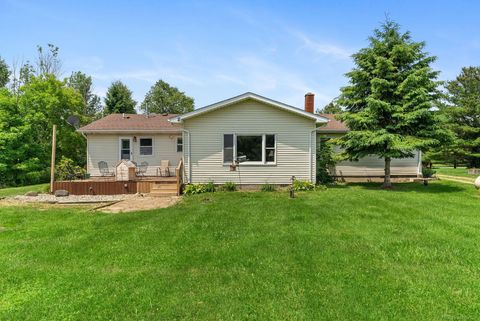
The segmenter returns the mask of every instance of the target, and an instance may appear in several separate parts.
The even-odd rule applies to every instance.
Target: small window
[[[234,135],[232,134],[226,134],[224,135],[223,144],[223,162],[226,163],[232,163],[234,159]]]
[[[153,155],[153,139],[151,138],[140,138],[140,155],[145,156],[149,156]]]
[[[265,159],[267,163],[271,163],[275,162],[276,147],[275,136],[276,135],[265,135]]]
[[[183,152],[183,138],[181,137],[177,137],[177,152]]]

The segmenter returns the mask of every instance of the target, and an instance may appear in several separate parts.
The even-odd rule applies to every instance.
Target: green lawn
[[[464,177],[475,178],[479,175],[476,175],[468,174],[468,169],[465,167],[459,167],[455,168],[451,167],[443,167],[437,166],[439,167],[433,167],[437,174],[444,175],[455,176]]]
[[[23,187],[6,188],[0,189],[0,197],[13,196],[18,195],[22,195],[30,191],[40,192],[44,192],[48,191],[49,185],[50,184],[36,184],[38,185],[21,186]]]
[[[215,193],[189,197],[172,208],[146,212],[123,214],[99,214],[85,209],[65,208],[5,207],[0,209],[0,320],[479,320],[480,313],[480,194],[468,185],[442,181],[425,186],[418,184],[397,184],[394,190],[381,190],[375,185],[354,185],[333,187],[325,191],[300,193],[296,199],[289,199],[287,193]]]

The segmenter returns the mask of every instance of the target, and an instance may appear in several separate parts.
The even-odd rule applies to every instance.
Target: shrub
[[[237,184],[234,182],[225,182],[222,187],[222,188],[223,191],[227,191],[232,192],[237,190]]]
[[[210,192],[215,192],[216,188],[213,182],[207,182],[209,183],[201,184],[202,183],[194,184],[186,184],[183,191],[184,195],[191,195]]]
[[[306,191],[315,190],[315,184],[312,183],[307,181],[299,180],[294,180],[294,181],[291,187],[294,191]]]
[[[204,185],[205,192],[214,192],[216,191],[216,187],[213,181],[211,181],[205,184]]]
[[[261,186],[261,191],[266,192],[272,192],[276,190],[276,186],[272,184],[268,183],[266,183]]]
[[[55,170],[57,179],[62,180],[67,180],[80,179],[84,178],[86,173],[85,169],[75,164],[75,163],[72,159],[62,156],[61,160],[59,162],[56,166]]]
[[[329,169],[335,165],[334,155],[333,151],[332,144],[327,138],[322,138],[318,143],[317,148],[316,161],[317,165],[316,174],[317,182],[323,184],[331,183],[334,181],[332,177],[329,172]]]
[[[424,167],[422,169],[422,176],[425,178],[431,178],[436,172],[436,171],[430,168]]]

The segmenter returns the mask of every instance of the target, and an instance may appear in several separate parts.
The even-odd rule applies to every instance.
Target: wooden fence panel
[[[66,190],[72,195],[106,195],[129,194],[133,194],[137,193],[137,182],[128,182],[106,181],[56,181],[53,185],[53,191],[63,189],[61,190]]]

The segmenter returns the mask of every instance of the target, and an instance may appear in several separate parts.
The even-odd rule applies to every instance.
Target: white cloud
[[[297,31],[290,30],[289,33],[296,38],[302,43],[302,47],[306,49],[310,50],[319,55],[324,56],[329,56],[338,59],[350,59],[352,52],[344,48],[334,44],[326,42],[321,42],[315,41],[305,34],[301,32]]]

